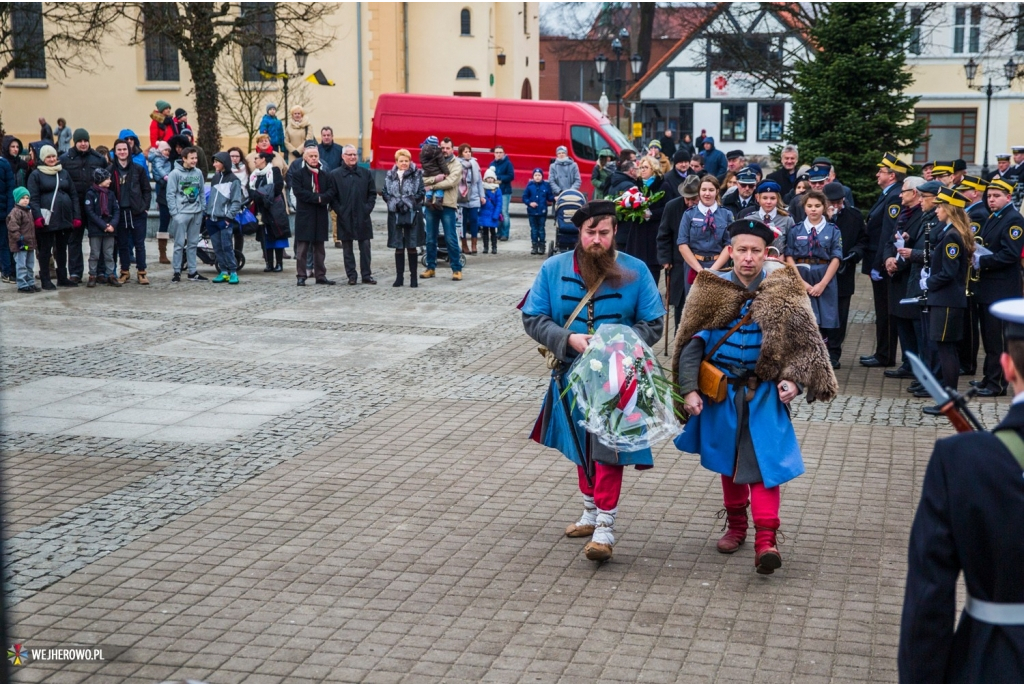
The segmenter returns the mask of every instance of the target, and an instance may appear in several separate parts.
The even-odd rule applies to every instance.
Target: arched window
[[[471,35],[471,14],[469,8],[463,8],[460,13],[461,35],[466,36]]]
[[[529,78],[524,79],[521,90],[521,99],[526,100],[532,100],[532,87]]]
[[[469,67],[463,67],[458,71],[457,75],[457,79],[476,79],[476,75],[474,70]]]

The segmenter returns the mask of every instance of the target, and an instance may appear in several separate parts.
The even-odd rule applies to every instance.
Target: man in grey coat
[[[377,195],[374,181],[369,170],[358,166],[357,149],[351,145],[345,145],[342,151],[342,162],[340,166],[329,171],[336,193],[330,206],[336,214],[337,235],[343,247],[344,262],[349,285],[356,285],[361,274],[363,284],[377,284],[371,272],[371,251],[372,229],[371,214]],[[358,242],[360,261],[360,273],[356,272],[353,242]]]
[[[566,146],[559,146],[556,150],[556,159],[550,164],[548,181],[553,194],[556,198],[564,191],[570,189],[578,190],[581,186],[582,181],[579,168],[575,161],[568,156],[568,152]]]

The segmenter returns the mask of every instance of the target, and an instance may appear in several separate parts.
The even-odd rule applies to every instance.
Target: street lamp
[[[289,78],[301,76],[304,72],[308,55],[304,49],[300,48],[293,53],[298,72],[294,73],[289,73],[287,59],[283,63],[283,71],[275,73],[276,63],[276,55],[273,44],[263,49],[263,60],[265,68],[261,73],[267,78],[273,78],[282,80],[285,115],[285,120],[290,114],[288,107],[288,100]]]
[[[619,36],[614,39],[611,44],[611,49],[615,53],[616,73],[615,84],[616,114],[616,128],[620,128],[621,100],[622,89],[621,68],[621,57],[623,50],[623,45],[622,40],[628,39],[629,35],[627,30],[624,28],[619,31]]]
[[[998,91],[1010,88],[1018,73],[1018,66],[1011,57],[1003,66],[1004,76],[1007,81],[1007,85],[993,85],[991,75],[987,77],[985,85],[976,85],[975,81],[980,66],[972,57],[964,66],[968,87],[986,94],[986,122],[984,155],[981,173],[983,178],[987,177],[989,170],[988,162],[989,152],[989,139],[991,104],[993,94]]]
[[[608,113],[608,99],[605,87],[605,82],[604,75],[606,70],[608,59],[603,53],[599,53],[595,58],[595,68],[597,72],[599,80],[602,86],[602,92],[599,101],[599,108],[603,116],[607,117]]]

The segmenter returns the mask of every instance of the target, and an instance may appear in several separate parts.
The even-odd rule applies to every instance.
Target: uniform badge
[[[889,216],[894,219],[897,218],[901,211],[902,206],[898,204],[894,204],[889,206],[888,211]]]
[[[1024,229],[1018,226],[1011,226],[1009,230],[1009,234],[1012,240],[1017,240],[1021,238],[1022,234],[1024,234]]]
[[[978,231],[980,227],[980,226],[977,222],[972,222],[970,225],[971,232],[976,235]]]
[[[959,249],[958,245],[954,244],[949,244],[946,248],[946,253],[949,258],[953,259],[957,258],[959,253]]]

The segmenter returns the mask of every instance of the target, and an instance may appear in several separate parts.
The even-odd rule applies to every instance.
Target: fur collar
[[[802,385],[808,402],[817,400],[830,401],[838,394],[838,384],[833,371],[801,278],[795,267],[787,266],[770,272],[758,287],[751,311],[753,321],[759,325],[763,334],[762,350],[755,371],[758,377],[766,381],[792,380]],[[672,362],[673,380],[678,381],[678,369],[681,350],[701,330],[727,328],[738,316],[743,305],[752,294],[744,288],[708,271],[699,273],[687,297],[676,338]]]

